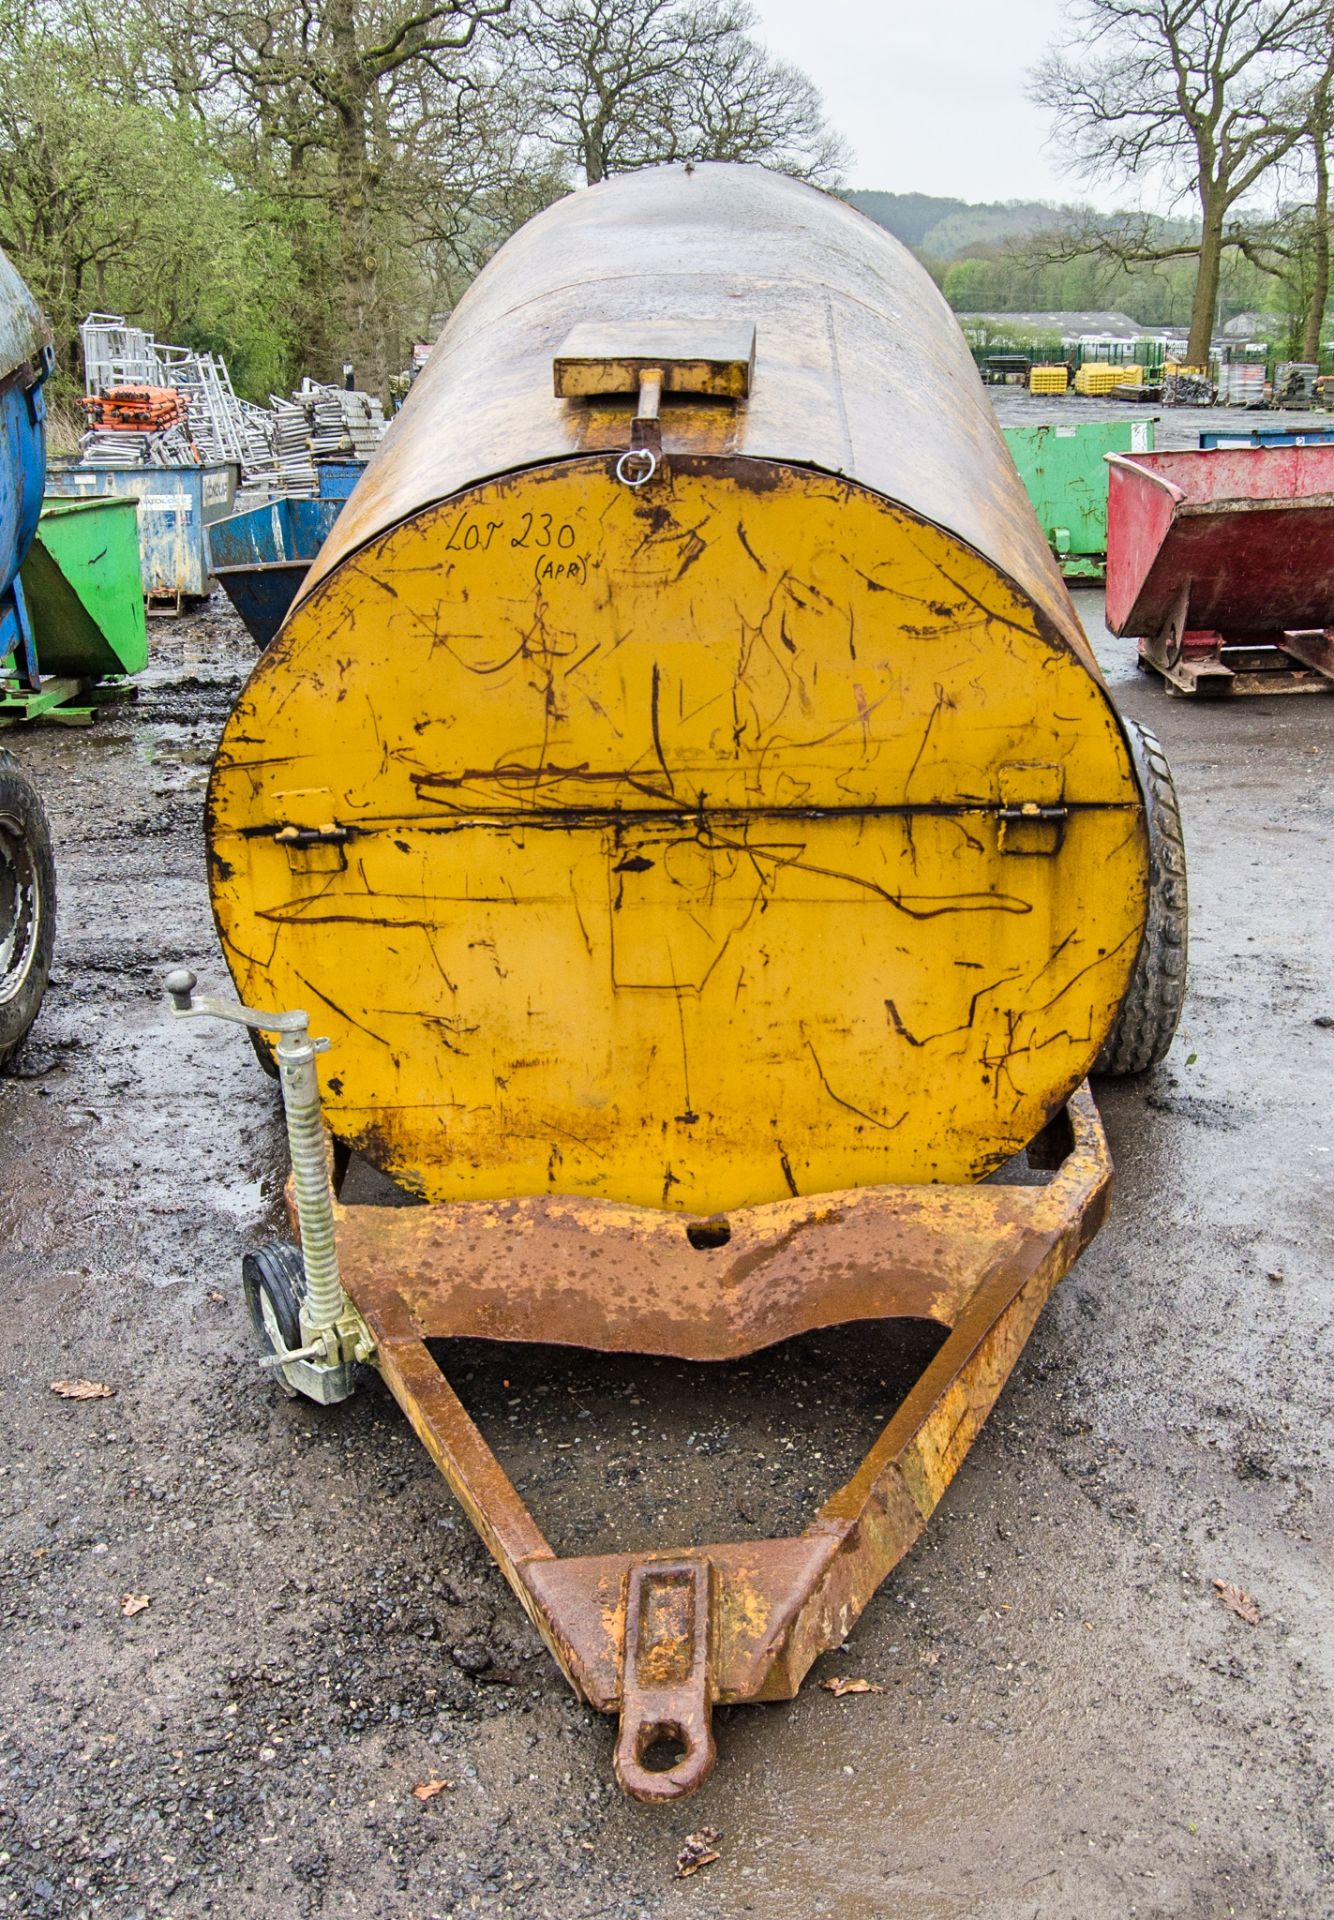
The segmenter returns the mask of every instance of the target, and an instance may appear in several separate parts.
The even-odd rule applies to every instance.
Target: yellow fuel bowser
[[[361,1359],[377,1365],[583,1699],[621,1716],[617,1775],[641,1799],[670,1799],[697,1787],[713,1763],[713,1703],[789,1697],[919,1533],[997,1396],[1049,1292],[1102,1221],[1111,1169],[1087,1074],[1145,1069],[1171,1044],[1185,979],[1185,880],[1179,821],[1162,752],[1115,711],[951,313],[907,250],[843,202],[756,168],[706,165],[635,173],[566,197],[504,246],[464,298],[225,726],[207,802],[212,896],[223,950],[244,1009],[198,1001],[186,974],[169,982],[178,1012],[227,1011],[267,1036],[288,1097],[294,1242],[247,1256],[245,1285],[270,1365],[289,1388],[338,1399]],[[464,1335],[719,1361],[837,1322],[896,1316],[933,1318],[949,1335],[856,1474],[799,1536],[558,1559],[428,1351],[427,1340]],[[345,1206],[330,1194],[330,1135],[426,1204]]]

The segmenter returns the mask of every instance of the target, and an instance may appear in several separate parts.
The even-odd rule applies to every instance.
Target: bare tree
[[[1331,132],[1331,85],[1326,81],[1314,91],[1303,155],[1309,166],[1312,201],[1284,205],[1273,219],[1264,223],[1251,220],[1230,227],[1226,239],[1249,263],[1277,282],[1289,324],[1289,350],[1308,363],[1318,363],[1330,281],[1329,147]]]
[[[1032,97],[1052,112],[1061,136],[1069,142],[1069,165],[1087,178],[1162,179],[1179,192],[1194,194],[1199,208],[1198,269],[1187,353],[1192,363],[1207,361],[1229,216],[1273,169],[1289,159],[1309,131],[1313,96],[1334,75],[1334,0],[1075,0],[1073,46],[1051,52],[1032,76]]]
[[[392,195],[398,211],[399,237],[426,279],[431,314],[449,310],[493,251],[531,216],[568,191],[568,182],[533,117],[531,102],[513,73],[493,65],[476,64],[456,87],[443,91],[430,75],[406,74],[394,89],[393,109],[397,127]]]
[[[773,59],[751,39],[739,33],[715,41],[702,50],[699,58],[688,62],[679,82],[680,120],[673,157],[745,162],[756,159],[820,185],[838,185],[853,156],[845,141],[825,121],[821,99],[811,80],[794,66]]]
[[[635,168],[681,159],[757,161],[823,184],[833,185],[851,156],[826,123],[818,92],[800,71],[772,59],[750,36],[755,17],[743,0],[522,0],[514,23],[537,110],[557,151],[590,183]]]
[[[1314,91],[1309,129],[1314,187],[1311,233],[1311,282],[1302,347],[1302,358],[1309,363],[1319,363],[1323,322],[1330,289],[1330,148],[1334,133],[1334,85],[1328,73]]]

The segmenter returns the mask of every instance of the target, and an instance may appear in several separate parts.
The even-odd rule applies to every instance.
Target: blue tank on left
[[[0,251],[0,664],[13,655],[13,677],[29,689],[41,684],[19,574],[39,521],[45,473],[45,417],[43,387],[53,368],[51,336],[43,315],[9,260]],[[56,886],[49,827],[40,797],[17,757],[0,747],[0,1066],[17,1050],[38,1013],[47,983],[55,934]]]
[[[12,652],[22,678],[34,677],[37,668],[18,574],[38,525],[45,477],[45,426],[44,385],[54,366],[50,329],[34,299],[8,258],[0,250],[0,658]]]

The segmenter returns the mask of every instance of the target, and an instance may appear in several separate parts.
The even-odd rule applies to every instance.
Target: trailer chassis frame
[[[1218,698],[1257,694],[1334,692],[1334,628],[1252,631],[1188,628],[1191,582],[1185,582],[1176,594],[1167,622],[1159,631],[1138,639],[1137,666],[1161,674],[1169,696]]]
[[[286,1332],[252,1300],[264,1357],[288,1389],[327,1404],[348,1397],[359,1361],[376,1366],[580,1699],[620,1719],[613,1766],[622,1788],[642,1802],[674,1801],[700,1788],[714,1767],[713,1706],[793,1698],[816,1658],[841,1644],[879,1586],[921,1534],[1008,1379],[1051,1292],[1105,1220],[1113,1172],[1105,1132],[1086,1082],[1027,1147],[1022,1177],[965,1184],[887,1185],[790,1198],[706,1218],[572,1195],[405,1206],[338,1203],[334,1148],[323,1122],[315,1061],[329,1042],[310,1036],[306,1012],[267,1013],[195,993],[194,973],[178,968],[164,982],[176,1018],[219,1018],[273,1036],[292,1164],[285,1202],[303,1276]],[[471,1338],[720,1363],[825,1327],[894,1318],[935,1321],[946,1336],[849,1481],[832,1495],[801,1534],[641,1552],[558,1557],[430,1351],[429,1341]],[[292,1246],[249,1257],[251,1291],[265,1258],[296,1259]]]
[[[699,1788],[714,1767],[713,1705],[792,1698],[815,1659],[840,1645],[877,1588],[920,1535],[1008,1379],[1050,1293],[1104,1221],[1112,1171],[1101,1120],[1085,1083],[1030,1150],[1032,1164],[1055,1168],[1047,1185],[885,1186],[741,1209],[720,1222],[573,1197],[406,1207],[334,1206],[342,1281],[374,1348],[373,1361],[580,1699],[620,1720],[613,1762],[620,1785],[639,1801],[672,1801]],[[931,1318],[948,1332],[856,1471],[798,1536],[560,1558],[554,1551],[434,1358],[427,1341],[464,1337],[549,1343],[705,1361],[735,1358],[820,1326],[891,1317]],[[670,1765],[653,1764],[670,1747],[680,1752]]]

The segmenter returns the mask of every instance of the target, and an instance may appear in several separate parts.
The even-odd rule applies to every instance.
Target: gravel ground
[[[1164,409],[1161,405],[1122,404],[1070,394],[1058,400],[1030,393],[1019,387],[999,387],[986,389],[1002,425],[1039,425],[1050,422],[1069,423],[1115,420],[1155,422],[1155,448],[1160,451],[1198,448],[1201,430],[1249,432],[1257,427],[1285,427],[1300,431],[1303,426],[1329,426],[1334,420],[1327,412],[1295,412],[1216,407],[1206,408],[1185,407]]]
[[[211,748],[252,654],[224,605],[153,628],[154,659],[138,700],[83,735],[40,730],[13,740],[45,791],[57,841],[62,906],[56,975],[39,1025],[1,1088],[0,1278],[11,1348],[1,1395],[0,1912],[37,1916],[534,1916],[790,1916],[790,1920],[1101,1920],[1101,1916],[1307,1920],[1334,1910],[1331,1874],[1330,1093],[1334,1022],[1327,870],[1334,845],[1330,701],[1169,702],[1102,627],[1097,594],[1076,597],[1121,705],[1160,729],[1183,791],[1192,866],[1193,972],[1183,1032],[1164,1070],[1102,1092],[1119,1178],[1113,1221],[1054,1297],[1004,1397],[923,1540],[871,1605],[846,1650],[816,1670],[869,1677],[886,1692],[838,1699],[810,1683],[796,1703],[720,1714],[718,1773],[687,1806],[655,1811],[626,1803],[610,1783],[611,1726],[576,1705],[427,1458],[377,1380],[331,1412],[283,1400],[255,1369],[236,1282],[241,1249],[274,1234],[284,1165],[275,1095],[235,1031],[169,1022],[158,983],[180,961],[222,982],[205,889],[200,807]],[[450,1372],[561,1551],[789,1529],[844,1475],[925,1356],[919,1336],[833,1333],[718,1371],[480,1346],[453,1354]],[[672,1878],[682,1839],[704,1822],[723,1830],[719,1860],[685,1883]],[[48,1384],[75,1375],[114,1385],[114,1398],[69,1403]],[[1220,1578],[1255,1596],[1255,1626],[1220,1604]],[[1158,443],[1191,444],[1195,424],[1174,416]],[[1034,418],[1027,395],[1001,395],[1004,418]]]

